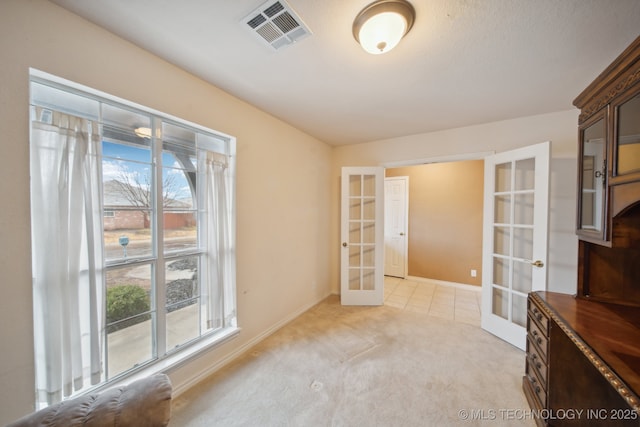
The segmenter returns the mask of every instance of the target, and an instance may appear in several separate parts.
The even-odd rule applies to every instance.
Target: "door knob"
[[[343,247],[347,247],[348,246],[347,242],[343,242],[342,245]]]
[[[530,264],[536,267],[540,268],[544,266],[544,264],[541,260],[537,260],[533,262]]]
[[[401,235],[399,236],[403,236],[406,234],[403,232],[398,233]]]

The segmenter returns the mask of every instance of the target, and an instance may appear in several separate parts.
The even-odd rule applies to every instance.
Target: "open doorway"
[[[406,234],[407,246],[407,274],[403,279],[387,272],[387,225],[388,199],[385,191],[385,278],[384,283],[385,305],[426,315],[480,327],[481,323],[481,299],[483,224],[484,159],[483,158],[424,161],[419,163],[385,168],[385,182],[405,177],[408,186],[407,197],[408,201]]]
[[[429,180],[436,185],[421,191],[425,194],[442,194],[446,196],[441,203],[432,203],[432,209],[439,210],[458,194],[465,201],[477,195],[481,208],[473,209],[463,205],[453,210],[440,213],[435,217],[446,221],[428,231],[418,232],[420,239],[435,234],[448,223],[452,228],[447,229],[437,248],[437,253],[420,255],[420,261],[433,256],[438,265],[448,263],[447,271],[452,271],[451,263],[460,258],[460,248],[469,247],[472,242],[468,231],[458,229],[477,217],[482,227],[482,232],[478,240],[481,244],[481,265],[482,313],[481,324],[482,328],[524,350],[526,339],[526,328],[527,296],[530,291],[546,290],[547,268],[547,255],[550,142],[545,142],[484,157],[479,165],[484,173],[476,179],[455,188],[448,187],[449,183],[456,182],[461,175],[462,170],[449,174],[440,171]],[[406,168],[398,171],[388,170],[387,177],[395,173],[406,175],[414,168]],[[412,236],[413,209],[409,209],[409,240]],[[455,242],[463,246],[455,246],[455,251],[444,250]],[[483,185],[477,189],[472,186],[475,180]],[[470,269],[470,276],[478,276],[476,269]],[[437,257],[445,251],[445,258]],[[465,283],[465,281],[452,280],[456,283]],[[401,166],[414,166],[415,162],[410,164]],[[454,220],[450,219],[456,215],[460,215]],[[410,261],[415,255],[409,254]]]
[[[409,200],[407,214],[407,276],[423,278],[455,283],[481,286],[482,269],[482,256],[484,160],[475,158],[469,160],[445,161],[385,168],[385,178],[405,176],[409,178]]]

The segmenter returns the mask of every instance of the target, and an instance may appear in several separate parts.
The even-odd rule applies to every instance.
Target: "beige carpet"
[[[478,425],[533,426],[521,385],[524,368],[524,353],[476,326],[390,307],[342,307],[338,297],[330,297],[278,331],[233,363],[174,400],[171,427],[196,426],[470,426]]]

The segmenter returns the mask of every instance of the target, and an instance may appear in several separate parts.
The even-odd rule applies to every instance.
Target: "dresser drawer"
[[[531,408],[540,410],[548,408],[549,398],[549,363],[548,359],[550,338],[549,339],[550,321],[546,314],[547,312],[540,307],[531,293],[527,300],[527,331],[525,373],[523,380],[523,390]],[[541,418],[537,418],[535,423],[539,426],[547,426],[547,421]]]
[[[547,397],[546,390],[540,385],[537,377],[533,374],[527,373],[524,379],[524,384],[525,390],[529,393],[526,393],[534,398],[536,403],[531,406],[539,409],[547,407]]]
[[[547,381],[548,365],[547,360],[543,359],[535,346],[528,339],[527,348],[526,360],[527,370],[527,374],[533,371],[540,381],[540,383],[546,391],[547,387]]]
[[[528,317],[534,320],[538,323],[540,327],[545,333],[545,335],[548,335],[549,321],[548,317],[544,314],[540,308],[529,298],[528,301]]]
[[[541,358],[545,361],[547,360],[548,348],[548,335],[547,331],[543,331],[536,322],[529,321],[528,337],[535,345],[540,351]]]

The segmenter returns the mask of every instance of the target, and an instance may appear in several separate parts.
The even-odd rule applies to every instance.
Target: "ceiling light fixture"
[[[364,50],[372,54],[380,54],[385,53],[394,48],[404,36],[408,33],[412,26],[415,19],[415,11],[411,3],[405,0],[379,0],[370,4],[361,11],[354,20],[353,27],[353,34],[356,40],[360,43]]]
[[[139,127],[134,129],[134,132],[138,137],[150,139],[152,134],[152,132],[150,128],[146,127]]]

